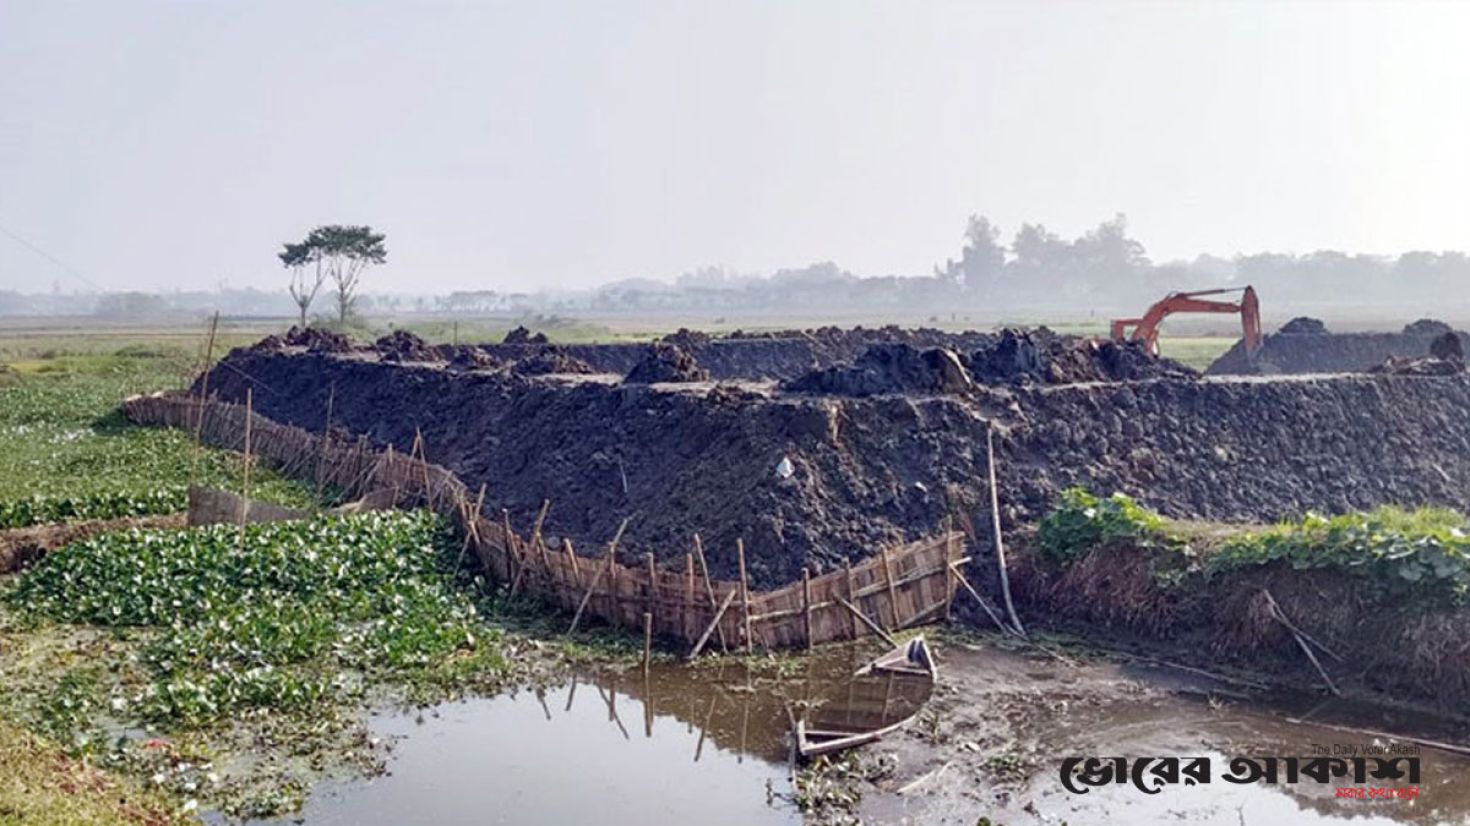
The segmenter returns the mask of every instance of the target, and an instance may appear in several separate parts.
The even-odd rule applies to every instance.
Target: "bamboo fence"
[[[393,507],[427,507],[450,519],[464,537],[464,553],[474,552],[487,576],[574,614],[573,628],[585,617],[692,646],[691,657],[709,645],[734,650],[797,648],[877,634],[948,618],[963,558],[963,533],[952,531],[895,548],[884,548],[862,562],[814,577],[804,571],[800,580],[770,591],[751,591],[746,573],[743,543],[738,548],[740,581],[711,579],[697,535],[676,567],[658,567],[652,553],[632,558],[616,549],[621,530],[599,557],[579,556],[568,539],[554,550],[542,539],[545,504],[529,532],[516,532],[507,513],[486,517],[483,488],[475,493],[451,471],[425,460],[420,437],[410,453],[374,447],[367,438],[345,439],[278,423],[241,405],[174,392],[127,398],[122,405],[125,415],[137,424],[186,428],[204,442],[232,450],[244,450],[248,420],[251,452],[274,463],[284,474],[335,486],[353,497],[387,498]]]

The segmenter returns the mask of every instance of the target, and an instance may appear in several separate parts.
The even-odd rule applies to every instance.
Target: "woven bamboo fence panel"
[[[517,532],[506,514],[486,516],[482,492],[473,491],[452,472],[423,458],[421,441],[409,455],[390,447],[380,451],[366,439],[317,434],[250,412],[250,453],[271,462],[285,474],[336,487],[353,497],[388,498],[394,507],[428,507],[452,521],[487,576],[580,617],[595,618],[617,627],[642,631],[648,614],[654,636],[691,645],[702,641],[725,650],[794,648],[876,634],[873,626],[890,631],[947,618],[957,582],[953,569],[964,561],[963,534],[954,530],[896,548],[885,548],[862,562],[767,591],[749,591],[747,582],[709,579],[696,537],[679,567],[658,567],[651,553],[633,559],[610,543],[597,557],[577,554],[568,540],[554,550],[541,537],[541,518],[526,532]],[[130,397],[122,405],[126,417],[138,424],[186,429],[208,444],[239,451],[245,449],[246,406],[174,393]]]

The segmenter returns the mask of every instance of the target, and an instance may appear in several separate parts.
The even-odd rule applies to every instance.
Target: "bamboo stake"
[[[608,547],[607,556],[608,566],[604,569],[600,569],[594,577],[583,597],[567,633],[574,633],[581,617],[592,597],[597,585],[601,580],[604,572],[615,575],[616,565],[615,561],[616,547],[628,524],[630,518],[625,518]],[[609,601],[616,605],[616,597],[615,588],[617,580],[613,579],[613,593]],[[608,620],[615,623],[615,618],[609,615]]]
[[[748,654],[753,650],[753,644],[751,619],[750,596],[746,565],[745,551],[742,539],[737,539],[738,564],[743,605],[743,624],[745,639],[745,649]]]
[[[686,579],[686,587],[684,595],[681,624],[683,635],[687,639],[692,635],[693,613],[695,582],[693,553],[686,553],[686,563],[685,567]]]
[[[480,538],[478,528],[486,491],[486,484],[481,484],[473,512],[466,514],[466,522],[465,539],[454,570],[456,575],[473,540],[478,556],[480,548]],[[485,565],[482,557],[482,566],[486,567],[485,574],[490,575],[489,566]]]
[[[329,385],[329,393],[323,430],[321,436],[320,449],[316,474],[315,499],[316,509],[320,511],[323,497],[324,471],[330,438],[331,428],[331,419],[333,411],[335,394],[335,381]],[[464,555],[461,551],[461,560]]]
[[[954,575],[963,586],[972,596],[1001,631],[1008,634],[1015,635],[1016,631],[1004,623],[996,612],[971,584],[955,564],[951,564],[950,568]]]
[[[252,388],[247,386],[244,431],[244,451],[242,473],[242,496],[239,511],[239,543],[243,548],[246,524],[249,508],[249,492],[252,440],[253,398]]]
[[[577,556],[574,550],[572,540],[568,537],[563,539],[563,544],[567,554],[574,584],[580,588],[581,583],[581,578]]]
[[[645,616],[651,618],[655,609],[657,585],[657,575],[654,555],[646,552],[645,556],[648,579],[648,585],[645,597]]]
[[[944,620],[946,624],[952,622],[952,608],[953,598],[956,586],[952,564],[955,556],[953,542],[952,517],[946,515],[945,524],[945,546],[946,574]]]
[[[1025,638],[1026,632],[1017,615],[1011,595],[1000,521],[998,491],[996,476],[993,437],[993,425],[987,422],[987,458],[993,534],[996,557],[1005,605],[1012,624],[1019,635]]]
[[[805,647],[807,651],[811,651],[813,644],[812,606],[810,569],[805,567],[802,572],[804,625],[805,635]]]
[[[868,627],[883,638],[889,645],[896,648],[899,644],[895,638],[887,631],[875,623],[865,615],[854,605],[850,602],[840,597],[836,597],[837,601],[851,612],[855,617],[859,619]]]
[[[693,537],[694,549],[703,577],[704,583],[711,608],[715,608],[718,604],[705,556],[702,547],[700,536],[696,533]],[[716,628],[722,652],[728,653],[728,646],[722,628]]]
[[[644,674],[648,676],[651,660],[651,647],[653,615],[651,612],[644,612],[643,617],[644,638],[642,668]],[[645,697],[645,703],[651,702],[651,697]]]
[[[714,617],[687,656],[687,660],[692,661],[697,658],[712,634],[719,627],[723,617],[733,600],[737,592],[733,587],[724,600],[715,611]]]
[[[881,558],[889,600],[890,612],[893,622],[890,628],[896,627],[899,623],[899,611],[889,552],[887,545],[881,547]],[[878,614],[878,620],[882,622],[882,610]],[[881,609],[881,600],[879,604]]]
[[[190,478],[191,483],[196,480],[196,470],[202,451],[202,438],[205,409],[208,399],[208,384],[212,352],[219,320],[219,313],[217,310],[213,315],[208,336],[204,361],[202,367],[201,386],[198,409],[199,413],[196,425],[193,457],[191,461]]]
[[[853,576],[852,564],[850,560],[846,560],[844,564],[845,572],[845,581],[848,601],[854,601],[856,598],[854,593],[855,587]],[[851,626],[850,633],[853,640],[859,639],[859,627],[856,616],[850,616],[849,619]]]

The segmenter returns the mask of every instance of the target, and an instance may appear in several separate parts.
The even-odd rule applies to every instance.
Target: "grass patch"
[[[1412,594],[1426,605],[1464,605],[1470,597],[1470,529],[1464,516],[1450,509],[1428,507],[1413,509],[1385,506],[1370,511],[1327,517],[1315,513],[1270,527],[1248,526],[1224,530],[1219,526],[1199,526],[1167,520],[1120,493],[1104,498],[1077,487],[1063,492],[1057,505],[1041,520],[1036,537],[1042,551],[1054,564],[1071,565],[1094,551],[1153,552],[1154,560],[1183,560],[1185,568],[1174,567],[1164,579],[1180,585],[1186,577],[1204,579],[1280,564],[1294,570],[1338,570],[1362,577],[1372,591],[1389,600]]]
[[[196,460],[190,436],[181,431],[132,427],[116,411],[118,402],[127,394],[180,385],[184,374],[192,365],[192,355],[184,351],[132,344],[109,354],[60,355],[12,365],[13,381],[0,385],[0,529],[75,519],[110,518],[177,512],[185,508],[188,481],[236,489],[240,483],[240,461],[228,452],[205,448]],[[311,505],[311,488],[287,480],[265,467],[252,475],[253,497],[303,507]]]

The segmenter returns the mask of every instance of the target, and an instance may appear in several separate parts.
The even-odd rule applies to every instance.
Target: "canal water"
[[[916,735],[917,724],[869,750],[894,757],[900,769],[863,798],[861,813],[874,822],[973,824],[983,815],[996,822],[1053,824],[1156,823],[1267,824],[1470,824],[1470,759],[1425,749],[1419,799],[1370,802],[1333,799],[1331,787],[1215,783],[1147,795],[1125,785],[1102,787],[1080,797],[1062,789],[1056,769],[1064,754],[1209,756],[1219,774],[1232,757],[1244,753],[1305,755],[1310,744],[1371,742],[1375,738],[1342,729],[1371,725],[1459,738],[1468,734],[1428,718],[1301,697],[1220,700],[1173,673],[1108,664],[1073,667],[1012,651],[940,645],[941,681],[932,698],[927,680],[853,675],[874,647],[833,646],[806,658],[773,659],[751,667],[740,661],[656,665],[651,671],[588,671],[559,687],[446,704],[425,712],[379,715],[370,722],[375,735],[396,741],[386,776],[319,784],[300,813],[283,821],[311,824],[660,824],[798,824],[803,819],[790,802],[791,724],[803,716],[816,727],[857,730],[903,719],[928,703],[921,719],[947,733],[938,742]],[[1019,776],[998,784],[985,756],[1011,750],[1030,756]],[[922,779],[917,794],[895,791]]]

